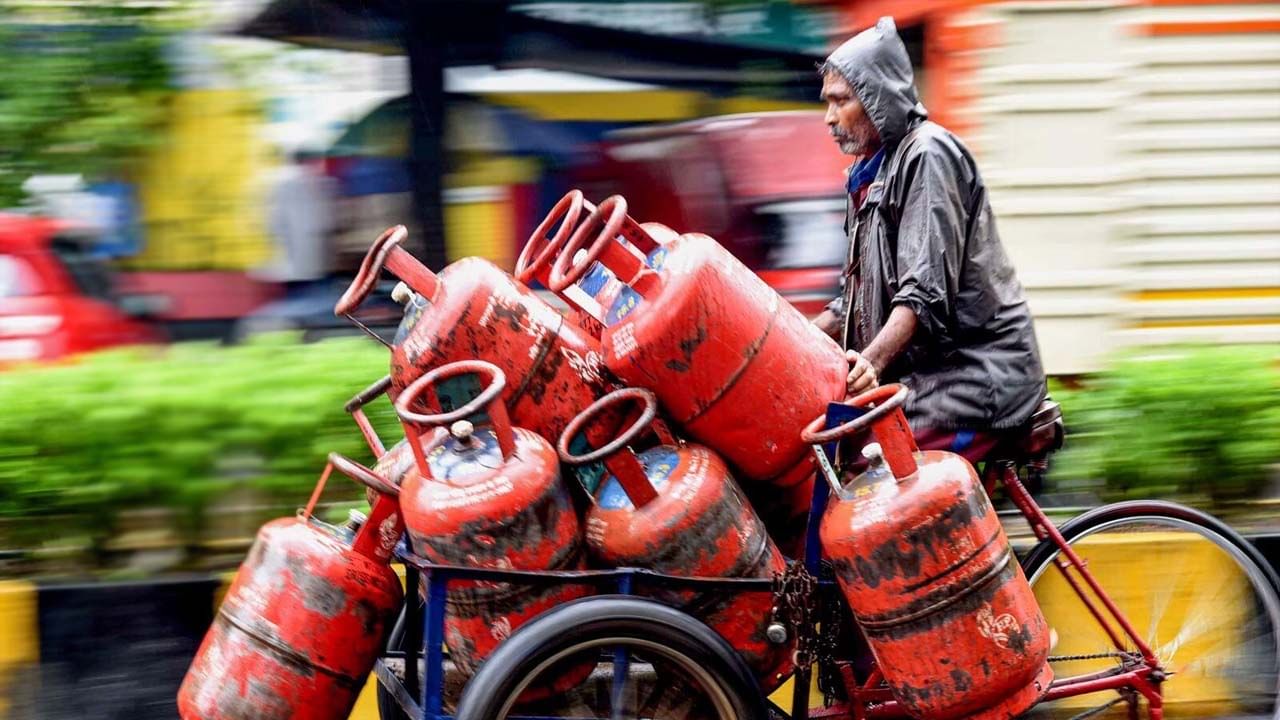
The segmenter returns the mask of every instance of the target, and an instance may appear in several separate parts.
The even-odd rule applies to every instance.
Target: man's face
[[[837,71],[828,71],[824,76],[821,99],[827,103],[827,110],[825,120],[833,137],[844,154],[855,156],[865,156],[873,153],[881,146],[878,132],[848,82]]]

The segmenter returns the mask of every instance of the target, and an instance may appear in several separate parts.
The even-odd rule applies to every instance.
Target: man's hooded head
[[[851,107],[842,112],[837,108],[829,109],[827,120],[844,151],[850,154],[862,154],[881,145],[894,145],[905,136],[913,119],[927,117],[927,112],[919,100],[913,81],[913,73],[909,57],[892,18],[883,17],[874,26],[860,33],[839,46],[827,59],[822,68],[825,76],[824,95],[832,96],[827,87],[840,85],[842,79],[855,95],[860,107]],[[868,118],[877,135],[870,147],[858,147],[865,139],[859,137],[859,118],[863,114]]]

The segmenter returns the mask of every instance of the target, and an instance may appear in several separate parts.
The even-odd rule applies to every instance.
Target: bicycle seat
[[[1060,406],[1057,402],[1046,396],[1028,421],[1020,426],[1011,430],[1006,438],[993,450],[987,459],[998,461],[1010,461],[1020,465],[1043,459],[1053,452],[1062,447],[1065,433],[1063,417]]]

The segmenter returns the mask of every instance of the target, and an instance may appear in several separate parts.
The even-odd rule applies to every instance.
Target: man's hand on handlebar
[[[847,380],[847,388],[849,395],[856,395],[878,386],[878,374],[875,368],[867,358],[853,350],[847,350],[846,355],[849,362],[850,370]]]

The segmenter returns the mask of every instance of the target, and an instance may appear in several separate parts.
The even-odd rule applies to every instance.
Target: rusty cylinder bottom
[[[1048,691],[1055,674],[1047,661],[1037,673],[1034,680],[1022,689],[1006,698],[995,705],[965,717],[965,720],[1012,720],[1021,716],[1041,701]]]

